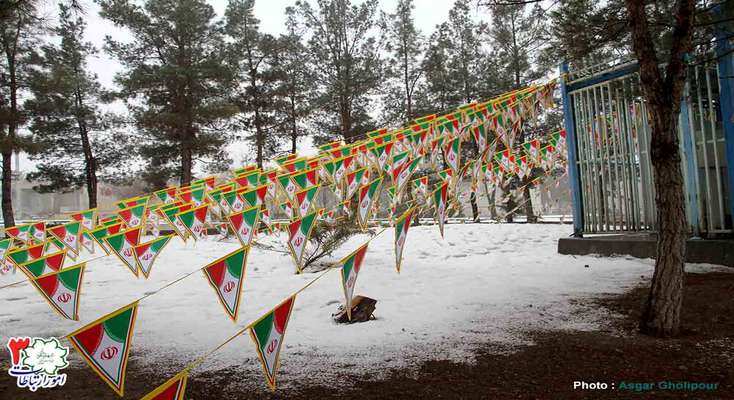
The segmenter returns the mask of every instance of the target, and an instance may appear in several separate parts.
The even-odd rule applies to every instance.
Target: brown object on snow
[[[349,319],[344,305],[341,305],[337,313],[332,315],[335,322],[340,323],[345,323],[366,322],[374,318],[373,313],[375,309],[377,301],[374,299],[359,295],[353,298],[352,302],[351,317],[351,322]]]

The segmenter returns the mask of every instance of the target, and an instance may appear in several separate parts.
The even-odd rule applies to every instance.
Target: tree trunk
[[[672,30],[669,59],[659,62],[655,45],[656,41],[649,29],[644,0],[626,0],[633,47],[638,60],[641,86],[649,108],[651,131],[651,157],[656,195],[658,230],[655,268],[650,291],[642,313],[639,326],[641,332],[660,337],[676,336],[680,329],[680,316],[682,304],[686,238],[688,233],[688,226],[685,213],[683,183],[678,138],[678,114],[688,66],[684,56],[690,48],[695,10],[695,0],[678,0],[674,17],[675,25]],[[665,74],[660,69],[660,63],[665,63]]]
[[[88,208],[97,208],[97,199],[98,181],[96,173],[97,173],[97,161],[93,154],[89,138],[87,125],[86,122],[82,116],[77,116],[77,123],[83,150],[85,161],[85,176],[88,198]],[[77,89],[75,96],[78,109],[82,109],[84,105],[83,98],[81,92]]]
[[[534,214],[532,200],[530,193],[530,186],[528,182],[524,187],[523,192],[523,196],[524,206],[526,218],[528,223],[533,223],[537,222],[537,218]]]
[[[5,229],[6,228],[15,226],[12,199],[12,151],[2,151],[2,201],[1,203]]]
[[[191,145],[189,144],[187,139],[182,145],[181,150],[181,165],[180,186],[187,186],[191,184],[192,178],[192,170],[193,166],[192,153]]]
[[[264,148],[263,131],[261,125],[259,109],[255,109],[255,115],[256,141],[256,161],[258,168],[262,169],[263,163],[263,146]]]
[[[298,133],[296,112],[295,99],[293,94],[290,98],[291,118],[292,118],[291,123],[291,153],[296,155],[297,149],[297,145]]]
[[[667,130],[667,132],[658,131],[653,127],[651,154],[656,195],[658,230],[655,269],[649,294],[645,304],[640,322],[640,332],[659,337],[676,336],[679,332],[681,306],[682,308],[686,241],[688,232],[685,211],[683,178],[680,163],[681,159],[678,148],[676,117],[670,109],[667,117],[660,118],[661,122],[668,120],[659,129]]]
[[[476,199],[476,193],[477,192],[473,191],[470,194],[470,200],[472,212],[473,220],[473,222],[479,222],[480,218],[479,211]]]

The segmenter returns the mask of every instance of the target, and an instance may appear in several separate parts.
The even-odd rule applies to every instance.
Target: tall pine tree
[[[337,132],[345,141],[350,143],[358,139],[360,134],[374,127],[368,113],[370,105],[370,96],[376,93],[382,82],[382,64],[376,38],[376,22],[377,0],[368,0],[358,5],[353,5],[350,0],[317,0],[318,8],[314,9],[308,1],[297,1],[295,7],[288,10],[289,14],[305,28],[308,39],[309,58],[313,68],[313,76],[317,85],[316,105],[322,112],[318,127],[330,135],[325,137],[316,137],[317,140],[333,140],[332,132]]]
[[[86,25],[81,17],[74,18],[72,9],[62,3],[59,7],[59,24],[53,31],[62,40],[59,46],[49,44],[42,47],[42,52],[37,63],[39,67],[30,73],[29,88],[33,97],[24,104],[32,118],[30,129],[37,147],[30,158],[37,162],[36,170],[28,175],[28,180],[40,182],[36,189],[42,192],[64,191],[86,186],[89,208],[97,207],[98,174],[122,161],[124,154],[125,135],[119,135],[113,139],[109,133],[102,131],[106,128],[96,104],[100,101],[100,87],[95,75],[88,72],[86,59],[96,53],[96,49],[90,43],[82,41]]]
[[[151,187],[167,186],[169,178],[178,175],[180,184],[185,185],[191,183],[195,160],[205,165],[222,168],[228,165],[224,146],[231,137],[216,124],[228,118],[237,110],[229,102],[226,84],[230,82],[231,73],[224,60],[226,55],[221,26],[214,21],[215,13],[212,7],[202,0],[146,0],[142,6],[130,0],[100,0],[101,15],[118,26],[128,29],[132,34],[133,40],[129,42],[106,38],[106,51],[119,60],[125,69],[117,75],[116,82],[122,89],[117,96],[126,100],[136,120],[138,128],[147,134],[149,142],[141,144],[141,154],[149,163],[145,176]]]

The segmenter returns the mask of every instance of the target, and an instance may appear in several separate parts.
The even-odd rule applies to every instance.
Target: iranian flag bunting
[[[138,205],[120,210],[117,213],[119,217],[125,224],[128,229],[133,228],[144,226],[146,214],[146,206],[147,205],[143,204]]]
[[[37,277],[31,281],[55,311],[59,313],[62,317],[72,320],[78,321],[78,308],[81,289],[81,285],[84,269],[86,264],[82,263],[74,266],[68,267],[60,271],[56,271]]]
[[[114,224],[100,227],[93,230],[89,232],[91,236],[100,246],[104,250],[106,254],[110,255],[110,251],[107,247],[103,239],[108,236],[118,233],[123,229],[123,222],[119,222]]]
[[[46,222],[41,222],[33,223],[31,227],[30,233],[30,237],[36,242],[44,242],[46,239]]]
[[[47,274],[62,270],[67,251],[63,250],[52,254],[43,256],[39,258],[19,265],[19,268],[31,279]]]
[[[312,205],[313,205],[319,189],[319,186],[315,186],[299,191],[295,194],[297,206],[299,207],[297,209],[300,216],[306,215],[310,210]]]
[[[141,400],[184,400],[185,390],[188,378],[188,370],[185,369],[142,398]]]
[[[256,346],[257,351],[262,364],[263,370],[268,385],[273,392],[276,387],[276,378],[279,367],[279,356],[288,322],[290,318],[295,300],[295,295],[293,295],[252,324],[250,328],[250,335]]]
[[[457,137],[447,143],[445,151],[445,155],[446,161],[449,166],[454,172],[458,172],[460,167],[460,155],[461,141],[460,137]]]
[[[444,221],[446,216],[447,202],[448,182],[445,182],[433,192],[433,201],[436,208],[436,215],[442,239],[444,235]]]
[[[215,291],[220,301],[228,315],[233,321],[236,321],[239,307],[242,288],[245,272],[247,258],[249,251],[249,246],[238,249],[211,263],[203,268],[203,272],[211,286]]]
[[[406,241],[408,232],[416,207],[414,206],[409,209],[395,220],[395,246],[396,264],[396,268],[399,274],[401,265],[403,249]]]
[[[339,262],[341,266],[341,275],[343,288],[345,296],[345,305],[348,317],[351,322],[351,312],[353,295],[356,284],[356,280],[366,253],[368,247],[368,243],[366,243]]]
[[[347,186],[346,193],[346,199],[351,199],[351,198],[359,187],[363,182],[364,178],[369,176],[369,172],[368,168],[361,168],[357,170],[346,175]]]
[[[71,250],[75,255],[79,254],[80,246],[81,222],[76,221],[53,227],[48,228],[47,231],[63,243],[65,247]]]
[[[281,175],[277,177],[278,182],[283,191],[287,195],[288,200],[292,201],[296,200],[294,198],[297,186],[293,181],[290,174],[284,174],[286,175]]]
[[[137,261],[134,248],[139,242],[141,231],[141,227],[129,229],[106,237],[104,239],[108,247],[129,269],[135,276],[138,276],[138,272]]]
[[[45,254],[45,249],[49,246],[49,241],[44,243],[27,246],[19,249],[12,250],[7,253],[7,258],[13,263],[17,266],[30,261],[38,259]]]
[[[95,321],[66,336],[82,357],[99,376],[120,396],[124,396],[124,383],[129,352],[134,329],[134,325],[138,303],[134,302]]]
[[[245,203],[239,194],[235,191],[231,191],[222,194],[222,197],[226,203],[230,211],[235,212],[242,211],[245,207]]]
[[[206,191],[206,187],[204,184],[199,186],[193,186],[188,190],[184,190],[179,193],[178,196],[184,203],[192,203],[197,207],[201,205],[205,202]]]
[[[301,218],[295,220],[289,224],[289,233],[288,246],[290,250],[298,272],[300,273],[302,266],[302,261],[306,246],[316,222],[319,211],[317,211],[306,215]]]
[[[140,197],[135,197],[116,202],[116,204],[119,209],[123,209],[132,207],[140,205],[147,205],[150,196],[138,196]]]
[[[158,256],[163,249],[170,241],[173,235],[167,235],[159,237],[148,242],[137,245],[134,246],[135,256],[139,267],[145,277],[148,278],[153,265]]]
[[[5,228],[5,233],[6,237],[10,237],[18,240],[26,244],[30,239],[30,233],[32,224],[26,224],[24,225],[18,225],[11,227]]]
[[[383,180],[382,176],[367,184],[360,187],[358,195],[359,202],[358,211],[358,219],[360,226],[364,229],[366,229],[368,221],[372,212],[372,206],[375,199],[379,197],[381,184]]]
[[[238,190],[238,193],[245,202],[251,207],[259,206],[265,203],[265,198],[267,194],[268,189],[268,185],[262,185],[254,188],[250,188],[245,190]]]
[[[85,230],[89,231],[93,230],[96,226],[97,214],[97,208],[87,210],[78,212],[76,212],[71,214],[71,218],[77,221],[81,222],[82,228]]]
[[[227,217],[238,239],[243,246],[248,246],[251,242],[255,232],[256,232],[257,226],[260,216],[260,207],[252,207],[241,212],[232,214]]]
[[[164,189],[154,192],[155,196],[163,203],[166,204],[174,203],[176,201],[177,193],[177,187],[169,187]]]
[[[195,208],[176,214],[175,218],[181,222],[181,223],[192,236],[196,240],[202,239],[206,234],[206,230],[205,225],[207,220],[208,204],[203,205]]]
[[[13,242],[13,238],[7,238],[9,239],[4,239],[0,240],[0,264],[4,263],[4,262],[6,258],[7,254],[12,246]]]

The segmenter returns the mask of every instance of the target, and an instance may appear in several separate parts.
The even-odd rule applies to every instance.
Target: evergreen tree
[[[348,0],[317,0],[318,9],[314,9],[307,1],[297,1],[296,6],[288,11],[294,21],[304,28],[308,36],[309,59],[313,68],[313,78],[318,86],[314,102],[316,107],[323,112],[315,122],[320,131],[328,135],[314,137],[318,141],[334,140],[331,132],[337,132],[346,142],[350,143],[358,139],[358,135],[375,127],[368,114],[370,103],[370,96],[374,95],[382,82],[381,62],[375,35],[377,0],[368,0],[358,5],[354,5]]]
[[[39,44],[39,21],[36,15],[36,11],[32,4],[28,3],[14,5],[3,10],[2,19],[0,25],[0,48],[2,52],[0,59],[0,153],[2,157],[1,202],[3,218],[5,227],[11,227],[15,225],[12,198],[12,157],[14,152],[18,152],[28,147],[29,141],[18,131],[25,124],[25,111],[20,101],[22,91],[27,88],[30,60],[34,47]]]
[[[262,167],[264,161],[275,153],[278,147],[277,138],[273,131],[276,124],[274,110],[276,105],[275,92],[278,82],[278,74],[273,65],[278,43],[272,36],[259,32],[259,21],[254,15],[254,0],[230,0],[225,13],[225,32],[233,40],[229,45],[230,62],[233,66],[234,77],[232,102],[237,105],[239,112],[237,119],[240,130],[254,130],[254,134],[247,137],[248,141],[253,142],[256,152],[255,160],[258,166]]]
[[[100,86],[95,76],[87,71],[86,58],[96,53],[96,49],[89,43],[81,41],[86,25],[81,17],[74,18],[70,7],[61,3],[59,7],[59,26],[54,29],[54,33],[61,38],[60,46],[43,45],[38,67],[30,74],[29,87],[34,99],[26,101],[25,106],[32,119],[30,127],[37,148],[31,159],[37,162],[36,171],[28,175],[28,180],[41,182],[36,188],[41,192],[64,191],[86,186],[89,208],[97,207],[97,194],[98,174],[109,167],[119,164],[125,156],[124,145],[126,136],[120,135],[114,138],[105,132],[100,113],[96,106],[100,95]]]
[[[126,69],[115,78],[122,90],[116,95],[126,100],[140,130],[144,131],[149,140],[140,144],[140,152],[149,164],[144,176],[152,187],[164,187],[172,176],[178,175],[180,184],[185,185],[191,183],[195,160],[217,169],[225,168],[229,163],[224,146],[231,137],[216,124],[228,118],[237,110],[228,100],[226,83],[231,82],[231,73],[225,62],[226,55],[221,26],[214,21],[215,11],[203,0],[147,0],[140,6],[129,0],[100,0],[101,15],[115,24],[131,31],[133,40],[129,42],[116,41],[107,36],[105,50],[118,59]]]
[[[415,26],[412,13],[414,9],[413,0],[399,0],[395,13],[388,15],[386,28],[387,46],[390,56],[385,73],[391,78],[385,102],[385,110],[384,114],[389,122],[396,123],[406,123],[416,117],[414,104],[416,96],[420,87],[419,82],[423,73],[420,63],[424,45],[424,38]]]
[[[275,66],[278,72],[279,82],[276,90],[278,102],[276,110],[281,131],[285,132],[285,136],[290,144],[289,150],[292,154],[296,152],[299,139],[307,135],[308,131],[306,121],[313,111],[313,103],[312,94],[315,87],[311,77],[312,68],[304,60],[307,56],[307,49],[300,40],[300,37],[294,25],[289,23],[287,35],[282,35],[279,39],[278,51],[275,55]]]

